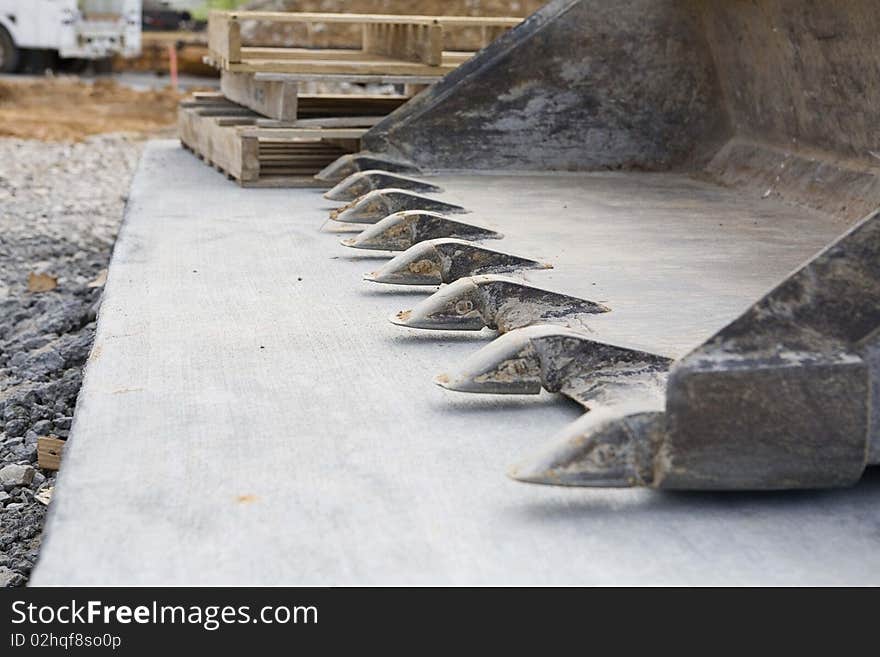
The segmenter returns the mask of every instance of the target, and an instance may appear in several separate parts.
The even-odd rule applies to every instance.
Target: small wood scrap
[[[54,489],[54,487],[46,487],[37,492],[34,497],[37,501],[46,506],[48,506],[51,501]]]
[[[33,293],[43,293],[56,289],[58,282],[58,277],[47,274],[31,272],[28,274],[27,285],[28,292]]]
[[[106,284],[108,273],[108,269],[105,268],[101,270],[94,280],[90,281],[87,285],[88,288],[95,288],[102,287]]]
[[[64,448],[66,441],[52,435],[49,436],[40,436],[37,440],[37,454],[39,467],[46,470],[59,470]]]

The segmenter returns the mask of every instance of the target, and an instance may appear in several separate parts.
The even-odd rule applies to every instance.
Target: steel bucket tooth
[[[372,191],[337,209],[330,212],[330,218],[341,222],[374,224],[391,214],[407,210],[417,210],[448,214],[462,214],[470,212],[462,207],[402,189],[391,188]]]
[[[529,325],[545,323],[565,324],[579,324],[585,316],[609,311],[602,304],[529,286],[518,281],[498,276],[485,275],[460,279],[441,289],[410,310],[403,311],[391,318],[392,323],[413,328],[444,330],[479,330],[485,327],[496,329],[502,333]]]
[[[334,184],[359,171],[378,169],[390,172],[406,174],[417,174],[421,171],[412,164],[377,153],[362,151],[362,152],[344,155],[328,165],[313,177],[317,180]]]
[[[451,219],[437,212],[418,210],[408,210],[390,214],[355,237],[341,240],[343,245],[355,248],[373,250],[404,251],[418,243],[439,238],[457,238],[472,240],[501,239],[503,235],[495,231]]]
[[[582,333],[555,325],[537,325],[514,330],[498,338],[472,355],[456,373],[437,376],[435,382],[445,388],[463,392],[506,394],[537,394],[541,389],[566,395],[589,409],[595,405],[611,405],[624,403],[631,397],[654,400],[662,408],[667,373],[673,359],[656,354],[594,340]]]
[[[525,269],[550,269],[552,265],[488,249],[472,242],[459,239],[444,238],[425,241],[414,245],[375,271],[365,275],[364,279],[375,282],[402,285],[436,285],[453,282],[463,277],[478,275],[507,273]]]
[[[418,193],[439,193],[445,191],[440,187],[419,179],[375,169],[373,170],[363,171],[352,174],[338,183],[331,189],[324,193],[324,198],[336,201],[352,201],[372,191],[376,190],[393,188],[406,190]]]
[[[661,452],[665,428],[665,417],[662,411],[650,405],[633,404],[611,408],[603,407],[586,414],[565,428],[549,448],[511,468],[508,473],[512,478],[522,482],[563,486],[607,487],[655,487],[655,462]]]

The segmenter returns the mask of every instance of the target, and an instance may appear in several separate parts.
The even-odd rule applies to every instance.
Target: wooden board
[[[281,121],[295,121],[297,117],[297,102],[298,90],[297,83],[276,81],[261,81],[255,80],[252,74],[223,71],[221,75],[221,90],[225,97],[234,102],[244,106],[266,117]]]
[[[54,436],[40,436],[37,440],[37,455],[39,467],[46,470],[59,470],[66,441]]]
[[[422,63],[431,66],[441,66],[443,62],[443,27],[435,23],[425,25],[413,24],[379,23],[367,23],[363,25],[362,50],[366,53],[374,53],[407,61]]]
[[[256,124],[260,127],[291,128],[298,127],[371,127],[382,121],[384,117],[378,116],[342,116],[340,117],[306,118],[300,119],[290,122],[277,121],[270,119],[258,119]]]
[[[351,61],[326,59],[317,51],[313,59],[241,59],[240,61],[227,63],[224,69],[239,72],[296,73],[328,75],[409,75],[413,76],[432,75],[445,75],[457,67],[458,63],[445,63],[435,66],[386,58],[382,59],[371,58]]]
[[[211,12],[208,23],[208,45],[210,53],[218,58],[221,67],[227,62],[234,62],[239,61],[241,48],[241,36],[240,25],[237,21],[232,20],[218,12]]]
[[[407,96],[343,94],[298,94],[298,84],[293,81],[259,80],[254,73],[238,73],[231,71],[223,71],[221,77],[221,94],[201,97],[186,102],[181,106],[217,109],[235,115],[241,112],[241,106],[273,121],[288,124],[282,127],[289,127],[304,118],[359,117],[359,122],[338,121],[332,126],[328,124],[324,127],[369,127],[375,124],[376,120],[363,120],[367,117],[383,117],[395,110],[407,100]],[[267,124],[266,127],[281,127]]]
[[[215,11],[210,14],[211,19],[216,15],[222,15],[231,20],[252,20],[273,22],[304,23],[395,24],[429,25],[436,24],[446,27],[514,27],[524,20],[518,17],[437,16],[420,15],[374,14],[348,13],[290,12],[253,11],[222,12]]]

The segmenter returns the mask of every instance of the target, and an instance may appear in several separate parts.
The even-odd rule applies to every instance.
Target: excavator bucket
[[[325,188],[239,189],[166,142],[149,145],[132,187],[59,480],[34,584],[321,583],[340,585],[435,584],[868,584],[880,582],[877,543],[880,449],[880,6],[878,0],[554,0],[476,53],[442,51],[440,16],[418,29],[365,29],[367,46],[385,45],[368,60],[328,61],[338,71],[394,63],[395,70],[434,72],[427,87],[362,133],[361,152],[344,155],[317,175]],[[441,80],[438,65],[394,59],[419,55],[456,63]],[[255,127],[231,127],[260,150]],[[233,65],[266,66],[253,56]]]
[[[367,249],[408,250],[370,275],[367,280],[405,284],[449,284],[391,321],[407,328],[494,330],[506,334],[452,374],[438,376],[439,385],[456,391],[518,394],[559,391],[584,405],[586,416],[564,432],[557,445],[511,471],[517,480],[573,486],[643,486],[700,489],[820,488],[854,484],[868,464],[880,461],[880,213],[880,56],[874,46],[880,14],[873,0],[839,4],[773,0],[719,3],[706,0],[555,0],[378,124],[364,136],[365,151],[327,169],[345,174],[391,162],[387,170],[355,173],[327,195],[352,202],[334,213],[336,220],[375,224],[344,244]],[[456,252],[453,245],[503,234],[518,257],[505,256],[475,244]],[[527,281],[543,253],[563,254],[537,288]],[[490,219],[496,235],[444,216],[466,210]],[[515,198],[500,218],[492,200],[508,194]],[[518,186],[516,172],[541,172]],[[416,237],[416,218],[432,228]]]

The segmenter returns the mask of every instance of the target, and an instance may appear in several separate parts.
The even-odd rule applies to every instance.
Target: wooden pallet
[[[367,128],[307,127],[269,125],[254,111],[231,102],[218,94],[204,93],[180,104],[178,119],[178,129],[181,143],[210,165],[245,187],[311,187],[322,186],[312,176],[344,153],[359,151],[361,137]]]
[[[406,101],[407,96],[381,95],[299,95],[299,87],[297,82],[284,80],[259,80],[254,73],[241,73],[230,71],[221,71],[221,91],[225,97],[266,117],[280,121],[294,121],[298,118],[314,117],[381,116],[387,115]]]
[[[522,19],[512,18],[313,13],[291,12],[255,12],[210,12],[208,27],[208,61],[222,70],[235,72],[346,75],[442,76],[473,56],[474,52],[451,52],[443,50],[444,31],[457,27],[482,27],[486,45],[504,31],[520,23]],[[255,21],[297,23],[347,23],[362,26],[362,48],[349,50],[329,49],[249,47],[242,44],[241,21]]]

